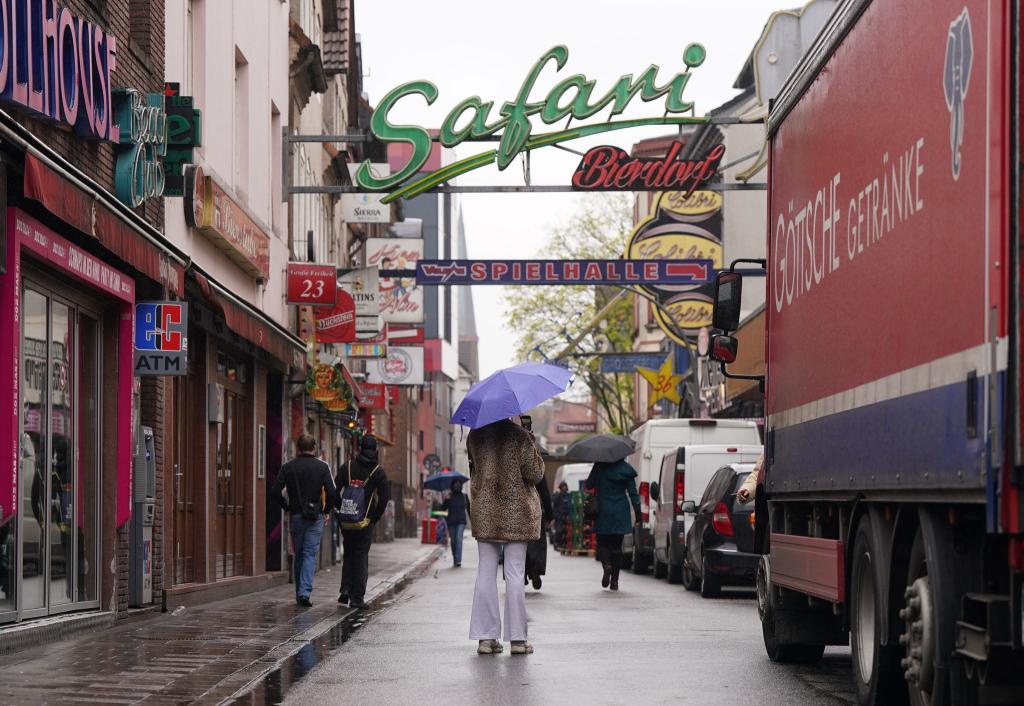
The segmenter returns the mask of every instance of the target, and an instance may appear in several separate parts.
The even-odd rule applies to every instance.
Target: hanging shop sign
[[[613,353],[600,355],[600,373],[632,373],[639,367],[654,369],[660,368],[665,358],[665,353]]]
[[[188,328],[188,303],[177,301],[158,301],[156,302],[138,302],[135,306],[134,370],[135,376],[150,376],[183,375],[187,374]]]
[[[678,405],[681,401],[679,386],[683,381],[684,375],[675,373],[674,356],[668,355],[659,369],[652,369],[640,367],[636,370],[650,384],[650,394],[647,406],[654,406],[660,399],[666,399]]]
[[[710,149],[705,156],[698,159],[678,159],[678,155],[685,147],[684,143],[674,140],[665,156],[657,158],[632,157],[625,151],[615,146],[597,146],[585,153],[572,178],[572,189],[580,191],[655,191],[672,190],[680,192],[687,197],[712,178],[717,172],[725,151],[724,145],[720,144]]]
[[[416,282],[420,285],[611,285],[635,284],[690,285],[709,283],[713,277],[713,262],[708,259],[685,259],[639,260],[421,260],[416,263]]]
[[[372,338],[376,338],[387,329],[387,325],[380,315],[370,316],[362,316],[356,315],[356,330],[357,338],[365,336]]]
[[[100,140],[120,141],[120,129],[113,119],[112,100],[112,75],[117,67],[117,39],[98,25],[76,16],[53,1],[0,0],[0,99],[75,128],[79,135]]]
[[[337,271],[335,265],[325,264],[317,264],[302,262],[289,262],[287,268],[287,304],[322,306],[332,306],[336,303],[337,283]]]
[[[386,386],[382,384],[364,384],[360,387],[364,395],[360,401],[359,407],[366,409],[372,409],[381,410],[386,409],[387,396],[386,391]]]
[[[598,430],[596,422],[577,422],[573,423],[567,422],[557,422],[555,426],[556,433],[594,433]]]
[[[185,192],[184,207],[187,224],[200,230],[219,248],[251,275],[266,280],[270,273],[269,247],[270,239],[264,229],[211,177],[205,175],[199,166],[191,165],[185,169]]]
[[[357,342],[365,344],[370,344],[379,343],[384,344],[388,342],[388,337],[389,325],[381,321],[379,316],[375,317],[357,317],[356,321],[357,331]],[[374,318],[374,324],[379,328],[367,333],[363,333],[360,328],[362,318]]]
[[[319,308],[316,312],[316,321],[315,338],[317,343],[345,343],[355,341],[356,333],[355,318],[355,305],[350,295],[346,292],[339,289],[336,293],[336,301],[334,306],[329,309]]]
[[[498,147],[461,160],[424,176],[420,174],[432,151],[432,134],[424,127],[392,124],[388,115],[404,99],[418,95],[432,105],[439,96],[438,86],[423,80],[408,82],[393,89],[381,99],[370,120],[370,129],[380,141],[408,143],[412,149],[409,162],[396,172],[382,177],[374,177],[371,162],[365,161],[356,172],[357,184],[368,191],[392,191],[381,200],[388,203],[398,198],[410,198],[454,177],[485,165],[496,164],[500,170],[506,169],[520,153],[569,140],[622,129],[650,125],[674,125],[704,123],[707,118],[685,115],[693,110],[693,103],[684,99],[684,92],[692,73],[707,58],[703,45],[693,43],[684,49],[682,58],[686,68],[664,83],[658,83],[659,66],[651,65],[637,78],[632,74],[622,75],[600,98],[592,95],[597,82],[581,74],[573,74],[559,82],[544,96],[531,95],[545,68],[553,62],[557,73],[569,59],[569,49],[561,44],[545,52],[529,70],[515,98],[502,104],[497,118],[490,122],[495,103],[473,96],[460,101],[441,122],[438,140],[443,147],[454,147],[468,140],[477,140],[501,133]],[[637,95],[642,103],[664,99],[662,116],[616,121]],[[534,135],[531,119],[535,115],[548,126],[570,118],[570,128]],[[577,124],[608,109],[608,120],[590,124]]]
[[[340,396],[343,379],[339,369],[334,366],[326,364],[317,364],[309,369],[306,382],[306,391],[316,401],[323,402]]]
[[[365,343],[358,342],[354,343],[345,343],[342,354],[348,358],[378,358],[385,357],[387,353],[387,345],[379,343]]]
[[[415,277],[379,277],[380,313],[385,321],[391,323],[422,323],[424,319],[424,307],[423,290],[417,285]],[[366,244],[366,264],[370,267],[378,267],[382,270],[413,270],[423,255],[423,239],[403,238],[384,238],[382,239],[367,239]]]
[[[625,254],[628,259],[663,262],[683,259],[699,259],[711,262],[715,271],[724,265],[724,255],[722,237],[722,195],[716,192],[698,191],[688,195],[678,191],[669,191],[658,194],[651,212],[634,230],[628,241]],[[638,286],[658,304],[653,309],[656,322],[671,340],[685,346],[698,335],[700,328],[711,325],[713,283],[676,284],[666,283],[646,283]]]
[[[167,153],[167,119],[164,94],[145,94],[134,89],[120,89],[113,92],[113,108],[120,130],[119,148],[115,166],[115,192],[118,199],[133,209],[149,199],[164,195],[166,181],[164,167],[164,159]]]
[[[377,266],[368,268],[349,271],[338,276],[338,285],[350,294],[355,302],[357,316],[371,316],[376,317],[380,312],[380,298],[378,270]]]
[[[344,374],[344,369],[340,364],[333,367],[338,376],[337,389],[337,394],[332,398],[324,400],[321,403],[325,409],[330,412],[342,412],[350,409],[354,406],[355,398],[353,388],[345,379]]]
[[[423,345],[425,341],[425,329],[421,326],[408,326],[394,325],[388,327],[386,342],[392,345]]]
[[[410,347],[390,346],[386,357],[367,363],[367,381],[371,383],[393,385],[422,385],[424,381],[424,349],[420,347]]]
[[[186,166],[194,162],[194,148],[202,146],[202,127],[201,110],[194,108],[194,97],[180,95],[180,83],[164,83],[165,110],[167,117],[167,151],[164,161],[165,185],[164,196],[180,197],[185,195],[185,184],[184,173]]]
[[[384,195],[377,193],[358,193],[354,194],[341,194],[342,219],[348,223],[391,223],[391,207],[382,201]],[[379,179],[386,178],[390,173],[390,165],[386,163],[370,163],[370,172],[373,177]],[[356,183],[356,172],[360,166],[356,164],[349,164],[348,168],[352,183]]]

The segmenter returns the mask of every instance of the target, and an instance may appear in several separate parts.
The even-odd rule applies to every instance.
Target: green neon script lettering
[[[530,137],[532,126],[529,116],[543,109],[544,103],[528,103],[529,94],[537,80],[542,69],[552,59],[556,61],[557,70],[563,68],[568,58],[568,50],[565,46],[559,45],[547,51],[531,68],[514,102],[506,102],[502,107],[500,113],[508,118],[508,124],[504,130],[497,152],[496,161],[499,169],[505,169],[522,149]]]
[[[424,81],[416,81],[400,85],[385,95],[371,117],[371,131],[383,142],[405,142],[412,146],[413,152],[407,165],[395,173],[387,176],[378,178],[372,174],[369,159],[360,165],[356,173],[357,183],[364,188],[372,190],[383,190],[406,180],[418,172],[431,154],[431,135],[422,127],[406,125],[392,125],[388,120],[388,113],[401,98],[407,95],[418,94],[423,96],[429,105],[435,101],[438,95],[438,89],[434,84]]]
[[[439,142],[446,147],[453,147],[471,137],[476,138],[488,136],[493,134],[507,123],[507,118],[490,125],[485,122],[494,104],[490,101],[484,103],[479,96],[472,96],[459,103],[447,116],[442,124],[439,135]],[[471,121],[462,128],[457,127],[458,120],[471,109],[474,115]]]

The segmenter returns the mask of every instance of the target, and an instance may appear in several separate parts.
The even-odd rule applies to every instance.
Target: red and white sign
[[[288,266],[287,303],[292,304],[318,306],[331,306],[336,303],[337,281],[337,270],[335,266],[328,264],[318,264],[299,262],[289,262]]]
[[[424,301],[422,288],[418,286],[415,277],[379,277],[380,313],[386,322],[395,323],[422,323],[424,319]],[[424,241],[420,239],[400,238],[387,238],[377,239],[371,238],[366,241],[366,263],[368,267],[377,267],[381,270],[412,270],[423,256]]]
[[[424,327],[412,327],[390,326],[387,332],[387,340],[390,344],[405,345],[422,345],[425,340]]]
[[[360,387],[363,393],[363,397],[360,401],[359,406],[366,409],[385,409],[387,396],[386,393],[386,386],[382,384],[365,383]]]
[[[18,209],[10,207],[8,218],[9,232],[17,233],[22,246],[53,265],[80,280],[102,291],[127,302],[135,302],[134,280],[84,251],[58,235],[50,229]]]
[[[336,305],[328,310],[322,309],[317,310],[315,338],[317,343],[347,343],[355,341],[355,305],[351,295],[340,289],[336,293]]]
[[[367,362],[367,380],[371,383],[394,385],[422,385],[424,381],[424,349],[420,347],[406,347],[390,346],[387,357]]]

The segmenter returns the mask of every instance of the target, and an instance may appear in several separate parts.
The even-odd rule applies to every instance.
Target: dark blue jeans
[[[451,541],[451,545],[453,557],[453,562],[457,564],[461,564],[462,560],[463,536],[466,524],[457,524],[449,527]]]
[[[313,587],[313,579],[316,567],[318,552],[324,525],[323,518],[318,516],[315,520],[307,520],[301,514],[293,513],[290,517],[290,531],[294,554],[294,566],[296,597],[309,597]]]

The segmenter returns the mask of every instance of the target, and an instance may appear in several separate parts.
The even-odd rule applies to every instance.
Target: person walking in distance
[[[552,495],[553,525],[551,544],[557,549],[561,549],[565,545],[566,524],[569,518],[571,497],[570,496],[568,485],[565,481],[561,481],[556,492]]]
[[[500,420],[471,431],[467,438],[473,504],[470,515],[473,535],[478,541],[479,561],[474,592],[469,638],[478,641],[478,654],[495,654],[503,651],[497,587],[498,559],[504,551],[505,592],[505,619],[504,638],[511,642],[512,654],[530,654],[535,650],[527,640],[527,622],[524,579],[527,544],[541,534],[541,503],[536,487],[543,477],[544,466],[530,433],[521,426],[517,418]]]
[[[379,464],[377,439],[370,434],[362,438],[359,454],[339,470],[336,480],[338,491],[338,518],[340,522],[343,540],[343,561],[340,592],[338,602],[359,609],[365,609],[367,605],[364,600],[368,575],[368,556],[372,540],[372,528],[380,520],[390,500],[390,486],[385,473]]]
[[[623,536],[633,530],[630,520],[630,507],[632,506],[636,522],[641,521],[640,502],[635,479],[637,471],[623,459],[612,463],[601,462],[595,463],[586,482],[586,488],[596,490],[598,512],[595,522],[595,532],[597,536],[597,553],[604,570],[601,585],[617,592],[622,558]]]
[[[310,434],[303,434],[296,441],[297,457],[284,464],[271,491],[271,495],[290,516],[289,525],[295,559],[295,577],[296,603],[307,608],[312,605],[310,598],[316,565],[316,560],[328,508],[333,505],[336,492],[329,465],[316,457],[316,441]],[[287,501],[282,493],[287,487]]]
[[[454,567],[460,567],[462,562],[463,535],[470,509],[470,502],[468,498],[462,491],[463,484],[461,480],[454,480],[451,485],[451,495],[443,502],[442,509],[447,510],[446,522],[450,538]]]

